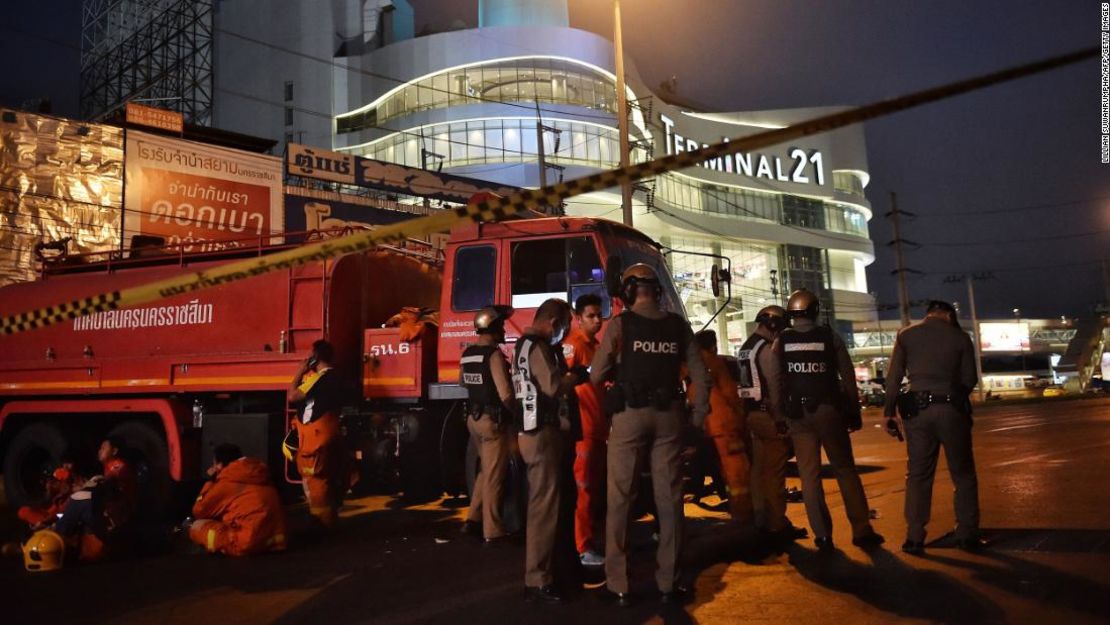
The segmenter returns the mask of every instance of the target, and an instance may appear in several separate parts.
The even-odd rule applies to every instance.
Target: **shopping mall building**
[[[613,42],[604,36],[570,27],[566,0],[479,0],[478,29],[460,24],[453,31],[416,33],[414,11],[404,0],[334,0],[329,3],[284,3],[281,12],[262,0],[215,3],[212,125],[223,129],[333,149],[365,157],[533,188],[541,183],[540,141],[547,183],[617,167],[619,158]],[[634,225],[670,249],[673,273],[692,321],[706,322],[726,297],[714,297],[708,285],[713,253],[730,259],[733,296],[714,326],[734,344],[743,339],[757,310],[802,286],[820,293],[834,323],[874,318],[874,301],[868,291],[865,267],[875,259],[867,225],[873,214],[864,193],[869,178],[862,126],[855,126],[661,175],[634,188]],[[626,61],[633,162],[692,149],[700,145],[780,127],[834,110],[829,108],[736,112],[694,111],[669,94],[653,92],[638,76],[633,58]],[[574,198],[564,208],[567,214],[621,219],[619,188]]]

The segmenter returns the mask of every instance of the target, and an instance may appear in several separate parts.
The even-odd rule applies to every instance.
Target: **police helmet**
[[[63,538],[53,530],[44,529],[36,532],[23,546],[24,563],[26,570],[33,572],[43,572],[61,569],[64,560],[65,544]]]
[[[621,298],[627,306],[635,302],[638,289],[641,285],[653,287],[654,291],[654,297],[658,300],[662,291],[661,283],[655,270],[645,263],[636,263],[625,269],[621,276]]]
[[[774,332],[784,329],[788,324],[787,315],[787,311],[779,305],[772,305],[762,308],[756,315],[755,320],[758,324],[763,326]]]
[[[787,313],[790,318],[803,318],[816,320],[819,314],[820,308],[820,304],[817,295],[805,289],[800,289],[793,292],[788,300]]]
[[[505,322],[513,315],[514,311],[512,307],[504,305],[492,305],[480,309],[476,314],[474,320],[474,326],[476,333],[481,334],[503,331]]]

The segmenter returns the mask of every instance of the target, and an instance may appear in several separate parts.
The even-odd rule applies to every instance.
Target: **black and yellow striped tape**
[[[457,222],[467,220],[478,222],[501,220],[526,210],[558,204],[568,198],[688,167],[738,152],[753,150],[859,123],[892,113],[1077,62],[1097,55],[1099,48],[1092,47],[1064,55],[810,120],[787,127],[719,143],[698,149],[537,189],[523,191],[506,198],[493,198],[440,213],[267,255],[263,257],[230,262],[207,271],[193,273],[9,316],[0,321],[0,334],[12,334],[103,311],[132,306],[233,282],[269,272],[367,250],[377,245],[448,230]]]

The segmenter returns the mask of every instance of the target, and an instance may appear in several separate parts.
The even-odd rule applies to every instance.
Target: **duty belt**
[[[935,394],[930,391],[911,391],[915,396],[919,403],[923,403],[927,405],[932,404],[954,404],[963,400],[959,396],[951,394]]]
[[[762,401],[757,401],[753,399],[746,399],[744,400],[746,411],[753,412],[763,412],[768,413],[770,412],[768,404]]]

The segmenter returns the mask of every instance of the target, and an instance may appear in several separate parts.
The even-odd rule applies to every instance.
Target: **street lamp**
[[[629,165],[630,154],[628,112],[628,106],[626,94],[620,7],[620,0],[614,0],[614,52],[616,83],[616,97],[619,140],[619,167],[624,168]],[[621,190],[624,225],[633,227],[632,197],[632,184],[626,181],[621,183]]]

